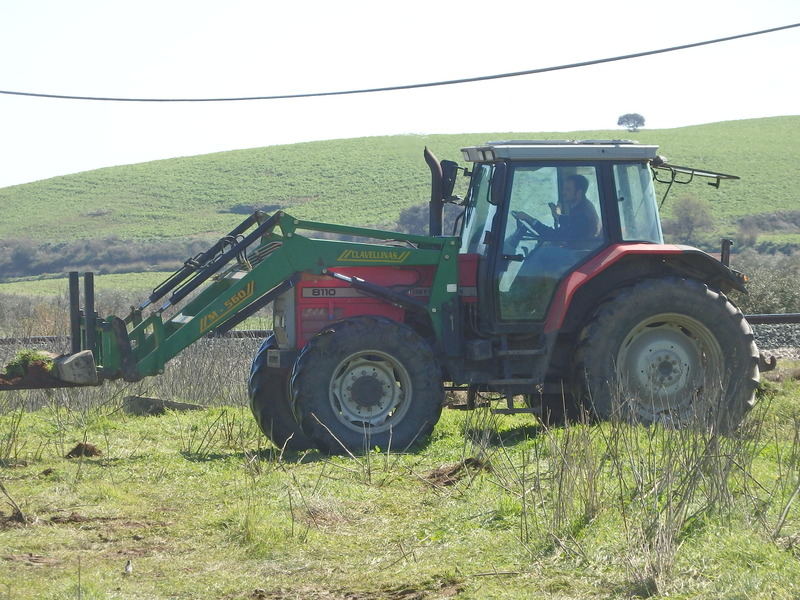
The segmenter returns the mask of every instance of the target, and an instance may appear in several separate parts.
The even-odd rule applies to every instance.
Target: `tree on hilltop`
[[[631,132],[636,132],[641,127],[645,126],[645,118],[641,115],[637,113],[628,113],[619,117],[617,125],[626,127]]]

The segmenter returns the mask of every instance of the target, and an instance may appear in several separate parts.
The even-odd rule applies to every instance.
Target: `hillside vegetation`
[[[741,237],[743,221],[749,233],[749,243],[800,244],[800,223],[796,185],[791,175],[800,157],[800,116],[736,121],[666,130],[555,132],[511,132],[447,135],[407,135],[315,142],[226,152],[107,168],[0,189],[0,201],[5,211],[0,226],[0,266],[5,277],[57,273],[67,269],[87,267],[106,272],[170,269],[207,242],[228,232],[257,207],[271,212],[280,208],[304,219],[394,229],[403,211],[428,201],[430,176],[421,154],[426,145],[440,158],[461,161],[459,148],[493,139],[596,139],[633,138],[642,143],[657,144],[672,163],[740,175],[741,181],[724,182],[719,191],[701,182],[688,186],[675,186],[663,208],[665,218],[669,219],[674,201],[687,195],[707,203],[713,219],[696,242],[717,244],[719,236]],[[69,265],[58,262],[65,256],[72,257]]]

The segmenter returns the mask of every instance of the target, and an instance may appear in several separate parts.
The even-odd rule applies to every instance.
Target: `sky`
[[[306,94],[400,86],[533,70],[667,48],[800,23],[800,3],[796,0],[674,0],[668,3],[612,0],[509,0],[502,2],[419,0],[225,0],[0,0],[0,91],[115,98],[225,98]],[[796,77],[800,46],[800,27],[773,33],[652,56],[566,70],[448,86],[326,97],[205,103],[83,101],[0,94],[0,187],[110,166],[223,151],[328,139],[404,134],[511,132],[564,132],[616,128],[619,115],[632,112],[645,116],[647,129],[673,128],[721,121],[800,114],[800,78]]]

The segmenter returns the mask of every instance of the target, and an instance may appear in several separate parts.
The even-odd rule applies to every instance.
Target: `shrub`
[[[428,235],[429,231],[429,204],[425,202],[403,210],[400,214],[397,221],[397,229],[402,232],[419,235]],[[462,212],[462,207],[450,204],[445,204],[443,216],[443,235],[452,235],[457,216]]]
[[[789,254],[761,254],[750,249],[732,257],[732,267],[744,273],[748,278],[748,295],[737,295],[736,300],[743,312],[748,313],[793,313],[800,312],[800,285],[796,282],[800,281],[800,252]]]
[[[139,272],[146,269],[171,271],[176,269],[187,259],[205,250],[213,243],[209,240],[201,239],[178,240],[174,239],[137,241],[125,240],[113,236],[108,238],[79,240],[54,244],[47,243],[37,246],[29,238],[6,240],[0,250],[0,270],[2,277],[20,277],[59,273],[75,270],[115,273]]]

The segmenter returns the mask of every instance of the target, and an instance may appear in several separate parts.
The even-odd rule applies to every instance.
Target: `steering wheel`
[[[528,221],[526,219],[523,212],[517,211],[511,211],[511,216],[515,219],[517,226],[523,230],[525,235],[526,239],[539,239],[540,237],[539,233],[534,230],[532,224]]]

